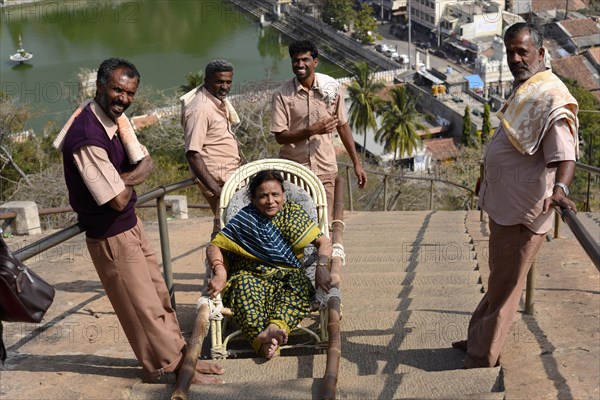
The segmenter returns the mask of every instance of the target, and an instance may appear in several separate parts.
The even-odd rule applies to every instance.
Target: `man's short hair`
[[[542,48],[543,46],[543,35],[538,26],[533,24],[529,22],[520,22],[512,25],[505,31],[504,38],[505,42],[515,37],[524,30],[528,30],[534,44],[537,49]]]
[[[103,61],[100,65],[97,72],[97,81],[105,86],[115,70],[120,69],[124,69],[125,75],[129,78],[138,78],[138,84],[140,80],[140,74],[135,65],[128,61],[124,59],[118,58],[110,58]]]
[[[218,72],[233,72],[234,68],[233,64],[223,59],[218,59],[209,62],[205,68],[205,77],[208,77]]]
[[[288,47],[290,58],[293,58],[295,55],[303,53],[310,52],[312,58],[314,59],[318,58],[318,50],[316,46],[312,42],[305,40],[295,41],[289,44],[289,47]]]

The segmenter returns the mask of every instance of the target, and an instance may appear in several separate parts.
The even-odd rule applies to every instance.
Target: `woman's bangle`
[[[321,266],[322,267],[328,267],[328,263],[324,263],[318,262],[317,265],[317,267]]]
[[[211,263],[211,269],[214,273],[216,266],[220,265],[224,267],[225,267],[223,261],[218,260]]]

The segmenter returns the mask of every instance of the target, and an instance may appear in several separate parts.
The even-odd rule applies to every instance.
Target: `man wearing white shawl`
[[[489,256],[490,273],[486,293],[474,312],[469,324],[467,339],[451,345],[466,351],[464,368],[492,367],[498,364],[500,354],[515,316],[530,267],[538,252],[546,233],[551,229],[554,206],[576,210],[575,204],[568,198],[568,187],[574,175],[578,138],[577,103],[563,83],[544,65],[545,52],[541,33],[536,26],[526,23],[517,23],[508,28],[504,37],[509,67],[514,78],[513,91],[498,115],[501,123],[489,143],[484,156],[485,173],[480,192],[479,205],[488,213],[490,221]]]
[[[192,175],[198,179],[198,184],[203,195],[210,206],[214,216],[213,235],[220,231],[220,226],[218,214],[218,203],[222,187],[231,174],[239,167],[241,160],[237,139],[232,129],[232,125],[239,123],[239,118],[232,105],[226,97],[231,89],[233,77],[233,65],[225,60],[213,60],[206,65],[205,72],[204,84],[187,93],[180,98],[182,105],[181,120],[184,132],[186,156]]]
[[[353,137],[349,125],[342,92],[339,83],[332,77],[315,72],[318,62],[318,51],[315,45],[308,41],[297,41],[289,44],[289,52],[295,77],[287,81],[274,92],[272,102],[272,110],[271,131],[281,146],[280,157],[298,162],[312,170],[322,182],[326,190],[328,211],[332,216],[335,178],[338,170],[332,132],[336,129],[347,152],[352,160],[359,187],[363,189],[368,179],[356,151]]]
[[[136,357],[149,378],[155,380],[166,374],[180,371],[186,349],[175,311],[171,306],[169,293],[161,273],[156,253],[150,245],[142,224],[135,212],[137,196],[134,187],[144,181],[152,171],[153,163],[149,154],[142,148],[143,157],[136,162],[127,151],[124,141],[125,136],[140,146],[123,114],[133,102],[141,76],[133,64],[123,59],[111,58],[102,62],[98,70],[95,98],[76,111],[55,144],[62,149],[65,180],[69,194],[69,201],[85,230],[88,251],[103,286]],[[209,375],[223,373],[223,368],[201,361],[196,367],[195,381],[201,383],[222,383],[222,380]]]

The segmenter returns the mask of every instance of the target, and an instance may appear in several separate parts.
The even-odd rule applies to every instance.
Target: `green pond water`
[[[209,60],[225,58],[235,65],[233,94],[261,86],[255,82],[280,82],[292,76],[287,47],[289,39],[273,28],[261,29],[255,17],[225,1],[219,0],[96,0],[54,0],[0,8],[0,91],[28,104],[36,116],[29,123],[28,127],[40,132],[44,127],[60,128],[73,108],[72,100],[78,93],[77,73],[82,69],[95,69],[104,59],[115,56],[128,59],[138,67],[142,76],[141,90],[151,88],[161,90],[167,98],[176,98],[178,86],[185,83],[185,73],[201,71]],[[24,64],[17,64],[8,58],[18,49],[19,35],[26,50],[34,55],[32,60]],[[345,71],[321,58],[318,71],[338,77],[345,76]]]

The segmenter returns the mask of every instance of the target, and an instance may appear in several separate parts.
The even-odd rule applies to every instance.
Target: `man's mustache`
[[[513,69],[520,68],[524,69],[528,69],[528,66],[524,64],[518,63],[520,64],[512,64],[509,66]]]

